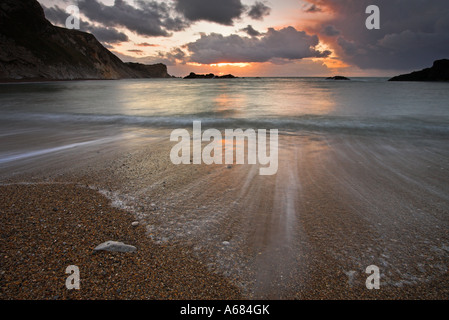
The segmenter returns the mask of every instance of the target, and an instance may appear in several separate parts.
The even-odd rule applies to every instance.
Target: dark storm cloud
[[[176,10],[184,15],[188,19],[191,21],[208,21],[226,25],[233,25],[234,19],[240,18],[245,11],[245,7],[240,0],[174,0],[175,4]]]
[[[330,55],[329,51],[322,52],[315,49],[319,42],[318,37],[309,35],[302,31],[298,31],[292,27],[288,27],[280,30],[276,30],[271,27],[261,38],[255,38],[241,37],[237,35],[224,36],[220,34],[213,33],[209,35],[204,34],[197,41],[189,43],[186,46],[191,53],[189,61],[204,64],[210,64],[224,62],[232,63],[243,62],[251,62],[284,61],[286,62],[311,57],[324,57]]]
[[[329,26],[325,26],[322,30],[322,34],[323,33],[326,35],[331,37],[336,36],[340,34],[340,31],[335,28],[335,27],[331,25],[327,25]]]
[[[169,52],[165,52],[159,51],[156,55],[148,56],[136,59],[122,55],[121,54],[121,58],[128,61],[134,61],[146,64],[151,64],[162,63],[168,66],[174,66],[178,64],[186,64],[186,53],[180,48],[172,48]]]
[[[249,8],[248,15],[250,17],[253,19],[258,20],[263,20],[264,17],[269,15],[271,12],[271,8],[265,5],[264,3],[257,1],[256,3]]]
[[[158,58],[162,59],[165,63],[166,64],[172,66],[177,64],[178,63],[185,64],[186,62],[186,53],[180,48],[173,48],[168,52],[161,52],[163,51],[158,52]]]
[[[249,36],[253,37],[257,37],[257,36],[261,35],[261,33],[253,28],[252,25],[249,25],[245,28],[241,29],[241,31],[246,32]]]
[[[65,12],[65,11],[58,7],[52,7],[48,8],[43,5],[41,5],[43,8],[45,15],[48,20],[54,24],[61,25],[65,25],[66,18],[70,15]]]
[[[309,6],[303,11],[310,13],[314,13],[323,11],[317,6],[318,5],[313,4]]]
[[[349,56],[353,56],[359,52],[363,55],[364,51],[358,51],[361,50],[354,41],[349,41],[342,37],[338,37],[337,42],[338,44],[345,53],[345,54]]]
[[[116,0],[112,6],[105,5],[97,0],[80,0],[78,5],[82,13],[91,20],[108,26],[123,27],[140,35],[147,36],[162,36],[166,37],[171,35],[169,31],[180,31],[187,27],[187,24],[180,18],[172,15],[173,12],[168,4],[154,1],[135,0],[136,7],[130,5],[123,0]]]
[[[93,25],[81,19],[80,24],[80,29],[87,32],[92,33],[100,42],[109,43],[115,43],[127,41],[129,40],[127,35],[113,28]],[[61,26],[65,26],[65,22],[69,14],[62,9],[56,6],[57,7],[46,8],[48,7],[43,6],[44,11],[47,19],[53,23]]]
[[[334,38],[333,46],[336,52],[345,62],[356,65],[363,69],[417,69],[429,66],[435,59],[449,58],[449,6],[446,0],[410,0],[406,1],[396,0],[306,0],[309,2],[320,7],[325,11],[334,13],[332,18],[325,22],[339,31],[338,37]],[[381,24],[381,30],[368,30],[365,26],[365,22],[368,16],[365,12],[368,5],[376,5],[380,8]],[[325,35],[330,35],[327,29],[313,30]]]
[[[101,42],[112,43],[125,42],[129,40],[128,36],[125,34],[116,30],[117,29],[106,27],[100,27],[92,25],[89,25],[85,30],[91,33]]]

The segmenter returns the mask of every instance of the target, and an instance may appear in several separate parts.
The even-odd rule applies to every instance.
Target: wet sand
[[[136,129],[125,133],[113,140],[23,159],[18,163],[3,164],[0,173],[2,196],[2,256],[8,256],[2,263],[1,285],[3,298],[67,298],[84,299],[107,298],[165,298],[330,299],[447,299],[449,291],[448,263],[449,259],[449,153],[445,139],[422,137],[402,137],[301,133],[281,136],[278,174],[274,176],[259,176],[258,166],[192,165],[174,166],[168,157],[173,144],[168,141],[169,131]],[[105,240],[119,240],[139,246],[138,255],[108,254],[92,254],[92,248]],[[80,291],[73,293],[63,289],[67,262],[84,266],[87,278]],[[379,266],[381,273],[381,290],[367,290],[365,268],[371,265]],[[21,290],[34,286],[19,268],[26,261],[40,290]],[[68,233],[79,222],[87,230]],[[141,222],[137,230],[129,225],[136,219]],[[69,211],[66,225],[59,215]],[[114,272],[106,268],[118,261]],[[35,258],[28,258],[36,247]],[[171,265],[170,271],[160,266]],[[68,248],[58,243],[72,244]],[[16,251],[27,252],[25,257]]]

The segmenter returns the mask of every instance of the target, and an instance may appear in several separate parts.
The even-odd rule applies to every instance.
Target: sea
[[[386,78],[355,78],[351,81],[332,81],[321,78],[240,78],[236,79],[208,80],[158,79],[106,81],[78,81],[8,84],[0,84],[0,97],[1,129],[2,138],[27,129],[23,127],[15,127],[13,123],[28,121],[46,128],[56,123],[67,123],[90,127],[105,125],[155,127],[189,127],[194,120],[200,120],[204,125],[212,127],[247,128],[318,131],[391,132],[445,134],[449,133],[449,92],[448,83],[388,82]]]

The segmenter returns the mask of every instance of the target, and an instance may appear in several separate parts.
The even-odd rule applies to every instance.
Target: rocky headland
[[[416,71],[409,74],[400,75],[392,78],[388,81],[436,81],[434,82],[443,81],[449,81],[449,59],[441,59],[443,60],[438,60],[434,62],[432,67],[420,71]]]
[[[125,63],[107,49],[91,34],[75,30],[71,30],[54,26],[46,19],[43,9],[36,0],[2,0],[0,4],[0,81],[59,80],[104,79],[141,78],[165,78],[172,77],[167,73],[167,68],[164,64],[147,65],[132,63]]]

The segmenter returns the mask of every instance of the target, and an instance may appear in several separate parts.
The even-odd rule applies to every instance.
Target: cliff
[[[161,64],[151,66],[127,64],[123,62],[116,56],[108,50],[91,34],[75,30],[70,30],[54,26],[46,19],[42,8],[36,0],[0,0],[0,80],[62,80],[85,79],[108,79],[170,77],[166,66]]]
[[[416,71],[409,74],[402,75],[391,78],[389,81],[449,81],[449,59],[443,59],[435,61],[432,67],[420,71]]]

